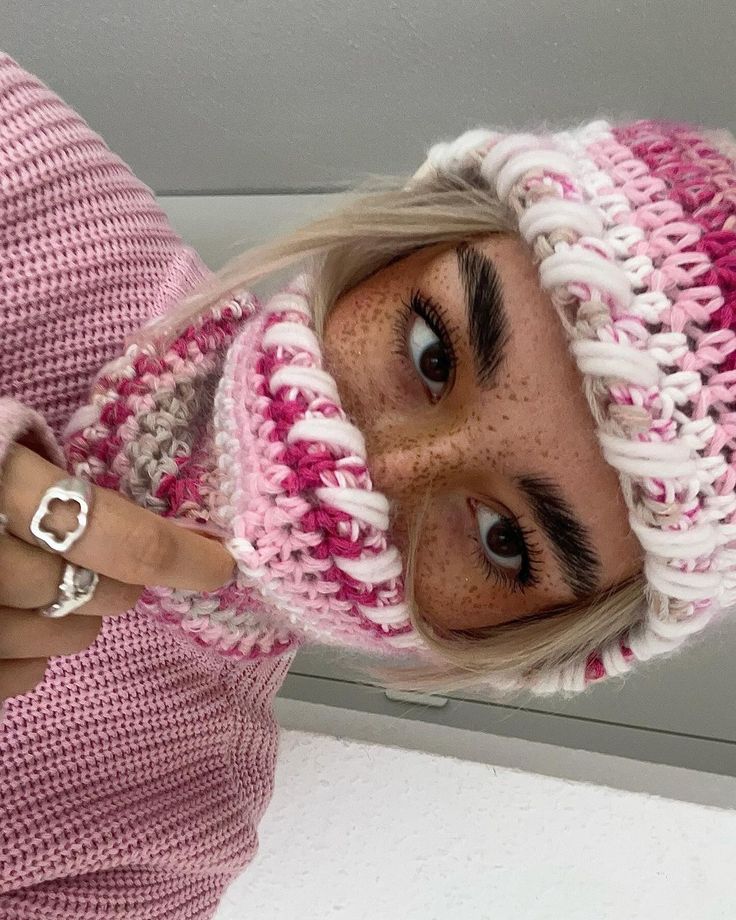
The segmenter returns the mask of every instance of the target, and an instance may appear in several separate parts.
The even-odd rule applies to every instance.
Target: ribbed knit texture
[[[199,649],[143,615],[132,612],[106,620],[94,646],[80,654],[51,660],[42,684],[32,692],[8,701],[0,737],[0,914],[1,920],[121,918],[136,920],[210,918],[225,887],[255,854],[257,825],[271,794],[277,735],[271,702],[285,675],[290,657],[240,666]],[[42,413],[57,434],[87,396],[90,381],[98,368],[121,351],[125,337],[155,313],[163,312],[207,272],[194,253],[180,242],[149,192],[71,109],[6,56],[0,55],[0,398],[1,448],[19,429],[37,431],[47,454],[53,451],[34,416],[11,397]]]

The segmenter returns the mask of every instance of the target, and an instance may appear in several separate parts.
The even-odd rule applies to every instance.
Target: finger
[[[7,699],[33,690],[43,679],[48,661],[44,658],[0,661],[0,703]]]
[[[88,648],[95,640],[102,625],[102,618],[70,615],[61,619],[51,619],[41,616],[36,612],[0,608],[0,659],[29,659],[74,654]]]
[[[5,535],[0,538],[0,557],[3,575],[0,579],[0,607],[17,608],[27,610],[45,607],[57,601],[64,568],[66,564],[62,557],[32,546],[14,537]],[[141,586],[122,583],[101,576],[90,600],[75,610],[75,614],[96,617],[106,616],[124,612],[134,606],[143,590]]]
[[[142,509],[112,491],[93,487],[94,494],[92,510],[86,531],[64,555],[69,561],[128,584],[157,585],[211,592],[232,578],[234,560],[222,545]],[[8,531],[25,541],[36,544],[28,527],[45,491],[65,476],[64,472],[21,445],[14,445],[9,453],[0,482],[0,508],[8,517]],[[52,509],[43,526],[56,530],[57,515],[68,522],[69,509]],[[63,532],[69,529],[67,523],[59,529]]]
[[[65,563],[61,557],[44,551],[7,534],[0,537],[0,606],[26,608],[34,608],[47,605],[55,599]]]

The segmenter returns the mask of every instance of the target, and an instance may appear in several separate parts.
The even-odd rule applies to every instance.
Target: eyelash
[[[457,351],[455,344],[456,333],[447,321],[441,306],[417,290],[411,290],[408,300],[401,300],[401,309],[394,321],[395,346],[394,351],[402,360],[407,360],[407,344],[411,321],[416,316],[420,316],[440,341],[447,354],[453,374],[457,365]],[[474,533],[472,537],[475,544],[474,552],[487,578],[494,578],[496,583],[504,585],[512,591],[523,591],[537,583],[537,569],[541,553],[530,539],[533,534],[514,519],[515,524],[523,538],[523,560],[521,570],[516,574],[495,565],[489,560],[483,550],[478,534]]]
[[[426,297],[417,290],[411,290],[408,301],[401,300],[401,309],[394,321],[395,346],[394,351],[401,359],[407,360],[407,343],[409,330],[412,318],[420,316],[440,341],[447,354],[451,369],[454,373],[457,363],[457,350],[455,346],[456,333],[446,319],[442,308],[430,298]]]

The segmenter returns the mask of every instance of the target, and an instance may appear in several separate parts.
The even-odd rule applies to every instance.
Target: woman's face
[[[430,246],[386,267],[339,298],[327,321],[324,342],[325,361],[337,383],[346,411],[364,433],[374,485],[391,500],[395,513],[392,532],[399,548],[405,549],[410,523],[421,512],[416,558],[415,597],[423,616],[437,627],[468,629],[503,623],[579,600],[622,581],[642,568],[639,546],[629,530],[627,513],[616,475],[601,456],[593,423],[563,330],[523,243],[512,236],[490,235],[459,246]]]

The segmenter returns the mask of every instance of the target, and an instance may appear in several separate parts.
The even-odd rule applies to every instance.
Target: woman
[[[595,124],[553,137],[472,132],[434,150],[409,187],[370,196],[286,239],[245,256],[194,294],[204,270],[172,234],[149,195],[73,113],[7,58],[2,71],[9,135],[3,258],[10,346],[3,381],[4,439],[24,441],[7,452],[0,497],[8,532],[3,540],[5,659],[50,660],[43,676],[11,664],[2,741],[4,866],[0,904],[15,917],[210,916],[224,887],[255,852],[255,830],[270,793],[276,735],[270,704],[298,644],[315,641],[381,654],[386,683],[447,688],[469,685],[572,691],[677,645],[732,602],[732,309],[734,301],[734,165],[726,147],[681,126]],[[257,278],[314,254],[317,265],[264,305],[240,291]],[[67,468],[77,475],[54,508],[50,490],[66,473],[49,429],[18,400],[42,411],[64,438]],[[86,492],[85,479],[122,493],[160,516],[154,519],[105,490]],[[230,551],[164,521],[166,515],[219,538]],[[71,588],[56,597],[60,574],[70,572]]]

